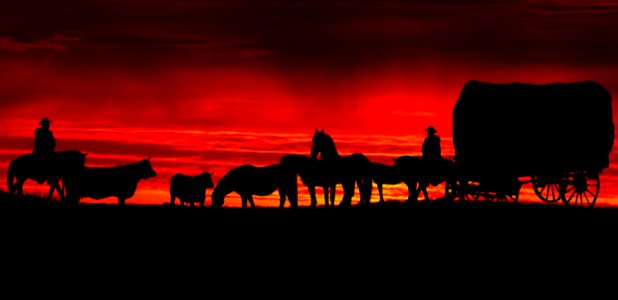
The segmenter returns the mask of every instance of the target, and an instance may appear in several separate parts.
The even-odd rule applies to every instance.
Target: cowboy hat
[[[40,122],[38,123],[39,125],[50,124],[51,122],[47,117],[43,117],[45,118],[42,118]]]
[[[432,126],[427,126],[429,127],[425,128],[425,131],[430,132],[436,133],[438,131]]]

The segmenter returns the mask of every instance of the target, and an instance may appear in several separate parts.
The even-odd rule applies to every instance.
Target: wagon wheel
[[[541,200],[545,202],[552,203],[560,200],[562,194],[560,185],[564,182],[557,177],[539,176],[533,176],[531,181],[535,193]]]
[[[562,199],[565,205],[570,205],[586,207],[593,207],[599,194],[600,186],[600,180],[597,175],[595,176],[590,176],[584,172],[578,172],[569,175],[569,176],[565,181],[565,187]]]

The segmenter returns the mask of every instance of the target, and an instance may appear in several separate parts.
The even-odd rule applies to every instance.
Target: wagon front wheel
[[[587,207],[593,207],[599,194],[600,186],[600,179],[596,176],[590,176],[583,172],[577,172],[579,173],[570,174],[566,180],[565,188],[562,199],[565,205],[569,205]]]
[[[545,202],[552,203],[560,200],[562,195],[560,187],[562,181],[559,177],[541,176],[533,176],[531,181],[535,193],[541,200]]]

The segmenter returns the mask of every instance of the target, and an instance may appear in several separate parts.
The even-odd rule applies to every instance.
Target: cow
[[[206,195],[206,189],[215,187],[212,178],[213,173],[203,172],[201,174],[192,176],[179,173],[174,174],[170,181],[170,189],[171,205],[174,205],[175,199],[178,198],[180,202],[180,206],[184,206],[185,203],[189,203],[192,208],[196,202],[200,202],[200,207],[204,206]]]
[[[98,200],[109,197],[117,197],[119,206],[125,205],[125,200],[134,195],[139,181],[156,176],[156,172],[153,169],[150,162],[150,157],[135,163],[125,165],[110,167],[85,167],[80,171],[65,178],[64,183],[66,190],[66,198],[69,203],[74,204],[79,203],[80,199],[86,197]]]

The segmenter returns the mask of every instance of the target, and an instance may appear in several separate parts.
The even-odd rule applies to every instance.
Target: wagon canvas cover
[[[598,83],[591,81],[570,83],[528,84],[519,83],[499,84],[476,81],[470,81],[465,85],[453,110],[453,141],[456,155],[455,159],[461,171],[471,175],[503,175],[522,176],[552,174],[581,170],[598,172],[609,166],[609,154],[612,148],[614,139],[614,127],[612,113],[612,98],[608,91]]]

